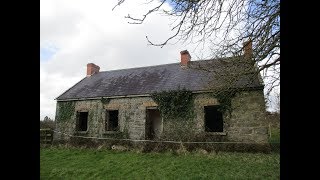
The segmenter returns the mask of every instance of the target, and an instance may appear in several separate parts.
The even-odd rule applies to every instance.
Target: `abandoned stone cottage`
[[[181,52],[181,62],[177,63],[100,72],[100,67],[92,63],[87,64],[87,76],[73,86],[57,98],[56,115],[56,127],[57,131],[72,135],[78,135],[94,137],[118,137],[119,134],[126,134],[125,138],[138,139],[162,139],[166,129],[175,129],[174,125],[167,123],[165,119],[161,117],[161,113],[156,102],[150,97],[150,93],[174,90],[184,88],[192,92],[194,97],[193,104],[194,117],[190,127],[183,132],[187,134],[197,132],[210,136],[219,136],[224,141],[259,142],[266,142],[268,137],[267,127],[265,125],[265,104],[263,90],[264,86],[258,75],[249,81],[246,77],[239,78],[234,86],[241,89],[232,99],[231,104],[233,109],[230,115],[219,112],[219,101],[214,97],[210,95],[210,87],[215,85],[214,73],[195,67],[209,67],[215,69],[221,68],[228,61],[221,59],[191,61],[191,57],[187,50]],[[54,138],[61,139],[68,139],[69,137],[57,132]],[[250,47],[246,47],[243,58],[252,52]]]

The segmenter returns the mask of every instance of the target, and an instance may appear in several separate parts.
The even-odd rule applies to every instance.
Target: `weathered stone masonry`
[[[132,139],[145,139],[145,133],[146,111],[147,107],[157,106],[155,102],[149,97],[136,97],[128,98],[124,98],[111,99],[108,103],[104,104],[101,100],[92,100],[74,101],[75,105],[74,112],[70,119],[63,121],[59,120],[60,105],[64,101],[58,101],[56,110],[57,130],[69,134],[79,134],[76,130],[76,111],[88,111],[88,130],[80,133],[84,136],[101,137],[108,137],[115,132],[105,132],[105,124],[106,110],[119,110],[119,122],[120,132]],[[257,142],[267,142],[268,135],[265,118],[265,104],[262,90],[239,92],[232,101],[233,110],[231,116],[224,114],[224,128],[225,136],[227,141]],[[218,101],[207,94],[195,94],[194,108],[196,115],[194,121],[194,129],[199,132],[204,132],[204,106],[213,105],[217,105]],[[60,134],[56,134],[54,138],[69,138],[66,136],[60,136]],[[166,125],[162,126],[165,130]]]

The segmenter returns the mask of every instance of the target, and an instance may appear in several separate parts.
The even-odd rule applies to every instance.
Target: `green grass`
[[[271,131],[271,137],[269,138],[269,142],[272,143],[280,143],[280,129],[278,128],[272,128]]]
[[[147,153],[125,152],[117,152],[109,150],[78,149],[74,148],[68,149],[64,148],[40,148],[40,179],[280,179],[280,155],[275,153],[274,154],[246,153],[223,153],[203,155],[191,153],[186,155],[175,155],[171,153]]]

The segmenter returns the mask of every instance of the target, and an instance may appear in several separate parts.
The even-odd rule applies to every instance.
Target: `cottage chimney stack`
[[[180,52],[181,58],[180,66],[181,65],[183,67],[187,67],[191,60],[191,57],[188,51],[186,50]]]
[[[88,63],[87,66],[87,76],[90,76],[94,74],[99,72],[100,69],[101,68],[93,63]]]
[[[251,39],[243,43],[244,54],[245,58],[251,59],[253,55],[252,45],[252,41]]]

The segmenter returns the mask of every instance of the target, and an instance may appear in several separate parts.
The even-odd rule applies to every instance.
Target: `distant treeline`
[[[55,129],[55,121],[51,119],[47,116],[42,120],[40,120],[40,129],[53,129],[51,130]]]

